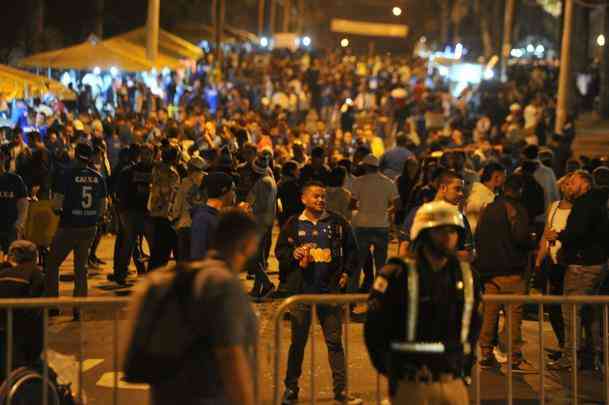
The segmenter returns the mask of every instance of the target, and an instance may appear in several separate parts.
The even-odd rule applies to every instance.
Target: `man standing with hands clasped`
[[[322,183],[312,182],[304,186],[302,194],[302,201],[305,207],[303,213],[289,219],[281,230],[275,252],[280,265],[280,270],[286,274],[287,288],[291,294],[327,294],[336,293],[346,287],[349,278],[348,269],[356,269],[358,251],[352,228],[342,216],[328,211],[325,204],[326,188]],[[342,343],[341,331],[342,315],[340,306],[326,305],[318,305],[316,313],[318,317],[325,337],[333,379],[335,402],[342,404],[359,404],[363,402],[346,394],[345,359]],[[311,306],[301,304],[293,308],[290,312],[292,339],[289,351],[287,372],[285,382],[286,389],[282,404],[289,405],[298,401],[298,380],[301,374],[305,348],[311,323]]]

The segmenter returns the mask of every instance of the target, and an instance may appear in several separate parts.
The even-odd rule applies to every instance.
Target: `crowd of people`
[[[219,249],[237,254],[215,236],[224,211],[234,206],[249,214],[257,224],[256,246],[244,267],[255,283],[248,295],[258,302],[300,293],[372,292],[370,305],[351,308],[355,318],[369,312],[369,322],[380,322],[385,293],[402,280],[395,262],[387,264],[391,240],[399,241],[399,257],[428,261],[430,269],[459,268],[459,261],[474,269],[475,287],[492,294],[527,293],[532,285],[554,295],[598,294],[605,278],[609,248],[609,162],[606,157],[576,158],[570,150],[576,132],[571,116],[560,134],[553,132],[555,115],[554,78],[536,68],[506,84],[467,86],[457,95],[452,95],[448,81],[421,60],[379,56],[367,59],[347,54],[251,54],[228,54],[221,67],[207,57],[188,79],[171,73],[155,95],[142,84],[128,88],[118,81],[102,105],[113,99],[111,111],[98,109],[87,88],[72,111],[59,103],[49,110],[39,100],[22,112],[30,124],[0,129],[0,206],[5,214],[0,221],[0,248],[10,257],[0,277],[10,270],[16,242],[23,249],[28,206],[47,199],[60,221],[43,259],[47,296],[58,296],[59,267],[72,250],[75,262],[75,296],[87,296],[87,269],[107,265],[96,255],[100,241],[108,231],[116,234],[110,282],[128,286],[132,259],[139,277],[165,266],[173,259],[179,262],[201,261]],[[522,305],[511,305],[513,358],[506,360],[499,349],[504,340],[496,329],[501,307],[485,304],[467,341],[475,345],[479,332],[483,367],[498,367],[498,361],[511,361],[514,372],[534,372],[522,354]],[[568,369],[575,339],[593,367],[598,367],[600,348],[597,315],[584,314],[585,340],[571,335],[573,320],[568,308],[550,310],[550,319],[560,346],[551,367]],[[317,315],[325,334],[337,401],[360,403],[345,393],[345,362],[341,339],[341,310],[319,306]],[[310,323],[310,307],[291,310],[292,344],[289,352],[284,404],[298,399],[298,384]],[[275,285],[267,274],[275,226],[280,227],[274,254],[279,264],[279,285]],[[424,338],[439,340],[446,331],[425,327]],[[431,292],[449,280],[425,278]],[[368,341],[388,345],[377,331],[367,334]],[[435,227],[458,228],[458,232],[435,233]],[[441,372],[460,374],[450,361]],[[373,361],[380,371],[387,372],[386,363]],[[433,308],[424,307],[421,312],[436,317]],[[451,298],[438,294],[437,306]],[[457,235],[455,245],[442,240]],[[435,215],[445,218],[429,226]],[[224,228],[222,238],[232,237]],[[450,311],[447,322],[458,314]]]

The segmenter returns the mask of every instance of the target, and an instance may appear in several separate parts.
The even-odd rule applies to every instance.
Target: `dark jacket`
[[[207,205],[194,208],[191,213],[192,217],[191,234],[191,243],[190,248],[191,260],[200,260],[204,259],[211,244],[213,236],[217,227],[219,219],[219,211],[213,207]]]
[[[311,164],[306,164],[301,170],[300,181],[303,186],[312,181],[316,181],[326,185],[328,185],[328,181],[330,173],[329,168],[325,165],[316,168]]]
[[[343,273],[350,275],[354,273],[358,265],[358,246],[351,226],[341,215],[327,211],[327,215],[321,218],[319,222],[326,222],[331,230],[331,258],[328,285],[329,290],[333,292],[339,292],[338,282]],[[298,294],[303,292],[307,281],[303,275],[304,271],[300,268],[299,263],[293,256],[294,250],[301,245],[299,241],[299,214],[290,218],[281,229],[275,249],[275,254],[279,263],[280,277],[286,284],[287,291],[292,294]]]
[[[301,201],[301,186],[299,180],[295,178],[287,177],[281,180],[278,185],[278,197],[281,201],[283,210],[278,215],[278,221],[281,228],[289,218],[302,212],[304,207]]]
[[[575,200],[565,228],[559,235],[562,247],[559,253],[559,258],[564,264],[593,265],[603,264],[607,258],[607,238],[609,238],[609,221],[607,215],[607,202],[604,194],[601,190],[593,189]]]
[[[15,368],[22,366],[32,366],[39,360],[42,350],[43,336],[42,309],[19,309],[14,311],[13,345],[13,364]],[[0,298],[4,299],[13,298],[39,298],[44,295],[45,287],[44,276],[40,268],[34,264],[25,263],[12,267],[7,264],[3,264],[0,270]],[[3,310],[0,315],[0,334],[4,335],[6,326],[6,314]],[[0,368],[2,377],[4,377],[4,363]]]
[[[416,264],[419,276],[419,312],[416,327],[416,342],[441,342],[446,346],[446,352],[440,356],[406,354],[393,351],[390,343],[407,341],[406,326],[409,322],[409,297],[407,270],[404,262],[399,259],[391,259],[385,267],[381,269],[369,297],[368,311],[364,328],[364,338],[372,363],[378,372],[388,376],[390,383],[390,391],[394,394],[398,382],[408,370],[415,371],[426,365],[434,373],[450,373],[458,377],[469,376],[475,361],[475,350],[468,353],[461,340],[461,330],[464,326],[463,319],[466,298],[463,273],[457,260],[452,258],[441,271],[430,271],[427,263],[423,260]],[[482,323],[480,282],[472,271],[473,281],[473,302],[467,342],[471,348],[475,348]]]
[[[497,197],[494,202],[488,205],[482,213],[479,220],[475,235],[477,254],[474,264],[483,279],[501,276],[523,274],[527,267],[529,254],[536,244],[530,235],[529,220],[527,212],[523,205],[513,199],[502,197]]]

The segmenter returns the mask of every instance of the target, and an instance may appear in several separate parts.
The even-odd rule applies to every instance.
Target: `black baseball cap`
[[[85,161],[89,161],[93,155],[94,151],[92,147],[88,144],[84,143],[78,143],[76,146],[75,153],[76,157],[81,160]]]
[[[202,185],[203,188],[206,192],[208,198],[217,198],[221,197],[229,192],[235,188],[235,184],[232,176],[222,172],[212,172],[207,175],[204,179]]]

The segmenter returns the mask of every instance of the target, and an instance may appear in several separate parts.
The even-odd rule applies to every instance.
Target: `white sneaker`
[[[506,353],[502,352],[500,348],[499,347],[496,347],[493,349],[493,353],[498,363],[503,364],[507,363],[508,358]]]

